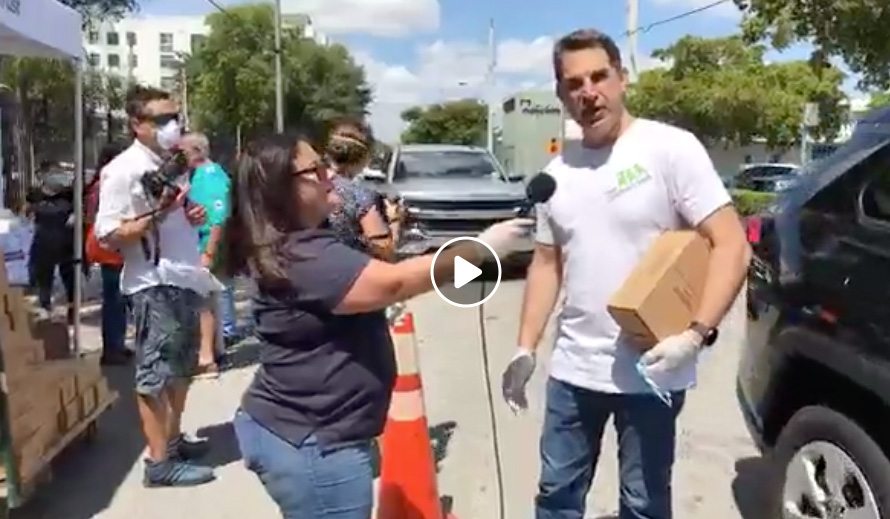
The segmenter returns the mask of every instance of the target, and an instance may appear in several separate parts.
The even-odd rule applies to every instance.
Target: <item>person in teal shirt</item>
[[[183,137],[180,145],[194,171],[190,183],[189,197],[192,201],[205,207],[207,214],[206,222],[199,230],[199,249],[202,255],[202,263],[216,274],[215,267],[220,261],[219,255],[222,230],[230,211],[230,191],[231,181],[229,176],[220,165],[209,158],[209,142],[206,136],[200,133],[189,133]],[[225,287],[215,298],[215,309],[212,305],[206,315],[201,319],[206,319],[202,334],[202,352],[199,367],[205,371],[215,371],[217,363],[223,352],[220,343],[232,340],[237,332],[237,327],[232,284],[230,280],[219,279]]]

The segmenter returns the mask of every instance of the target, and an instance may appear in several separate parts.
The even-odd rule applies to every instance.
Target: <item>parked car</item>
[[[465,236],[474,236],[495,222],[512,218],[519,214],[525,200],[525,186],[522,178],[508,175],[495,158],[485,148],[454,145],[412,144],[397,146],[384,158],[382,172],[366,171],[361,178],[387,197],[401,199],[406,209],[406,218],[398,244],[398,250],[401,255],[423,254],[435,250],[453,238]],[[521,253],[530,252],[533,247],[531,237]]]
[[[732,180],[731,187],[741,189],[763,192],[770,192],[774,193],[786,190],[793,185],[800,175],[800,168],[792,164],[751,164],[743,166],[739,173]]]
[[[767,457],[764,518],[890,518],[890,285],[890,131],[890,109],[879,109],[863,117],[847,144],[819,162],[806,166],[797,185],[781,193],[774,208],[748,220],[748,233],[755,255],[749,274],[749,328],[737,375],[737,396],[752,437]]]

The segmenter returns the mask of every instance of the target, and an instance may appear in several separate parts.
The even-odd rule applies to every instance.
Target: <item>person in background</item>
[[[348,245],[383,259],[393,259],[402,210],[399,206],[384,199],[376,192],[363,186],[356,181],[356,176],[363,172],[371,161],[374,139],[370,127],[360,119],[346,117],[334,121],[326,145],[325,154],[332,167],[332,184],[338,201],[329,219],[332,230]]]
[[[68,303],[67,317],[70,322],[73,318],[74,284],[76,269],[74,261],[74,201],[73,174],[60,170],[53,169],[52,163],[44,162],[40,168],[39,186],[31,190],[27,197],[28,210],[34,221],[34,235],[30,251],[31,270],[38,293],[38,318],[49,318],[52,313],[52,300],[57,269],[62,280]]]
[[[332,185],[327,165],[304,138],[277,135],[252,143],[245,151],[233,180],[232,214],[224,231],[226,272],[229,276],[246,272],[258,287],[254,302],[261,363],[233,421],[244,464],[257,476],[286,519],[370,519],[373,503],[372,441],[382,433],[397,372],[384,308],[432,290],[431,269],[440,277],[450,278],[456,255],[478,264],[485,258],[479,245],[468,241],[441,253],[434,267],[432,253],[395,263],[378,260],[342,242],[337,235],[324,227],[332,208]],[[516,248],[530,221],[513,220],[492,226],[479,236],[502,256]]]
[[[183,136],[179,146],[186,155],[189,165],[193,170],[188,198],[207,209],[207,219],[199,229],[199,246],[202,264],[216,275],[223,227],[229,211],[229,200],[230,180],[228,175],[219,164],[210,160],[209,139],[202,133],[192,132]],[[229,280],[221,280],[225,288],[208,298],[208,306],[201,311],[201,345],[199,354],[198,373],[213,375],[218,373],[218,366],[224,351],[224,342],[229,341],[235,336],[235,314],[232,285]]]
[[[120,143],[113,142],[105,145],[100,152],[99,158],[94,175],[84,190],[86,197],[84,205],[85,243],[86,258],[89,262],[100,265],[102,298],[101,315],[101,330],[103,345],[101,361],[104,365],[119,365],[128,363],[134,354],[125,347],[127,324],[127,304],[121,292],[120,281],[123,259],[118,252],[102,246],[95,237],[93,229],[99,205],[100,181],[103,169],[126,148]]]
[[[672,519],[672,478],[676,441],[676,419],[684,404],[686,390],[694,386],[698,354],[716,340],[717,328],[742,287],[751,254],[739,218],[703,144],[694,135],[675,126],[633,117],[624,105],[627,77],[617,45],[606,35],[590,28],[571,33],[556,41],[552,56],[557,92],[566,110],[582,129],[582,145],[565,150],[544,169],[557,181],[556,194],[537,211],[536,247],[527,275],[516,353],[503,375],[504,397],[513,409],[526,408],[525,387],[535,367],[535,352],[561,292],[563,301],[550,366],[543,431],[540,443],[541,475],[535,505],[535,519],[582,519],[600,453],[601,439],[611,417],[617,433],[620,480],[618,519]],[[712,246],[701,302],[686,328],[654,345],[634,344],[607,312],[607,303],[656,239],[666,230],[694,229]],[[660,382],[652,388],[643,375]]]
[[[171,156],[181,137],[179,106],[167,91],[136,85],[128,90],[125,103],[129,127],[134,137],[134,142],[103,169],[100,186],[99,207],[94,228],[97,240],[121,251],[124,261],[121,280],[122,291],[129,299],[135,327],[136,370],[134,382],[138,408],[148,449],[144,465],[143,483],[146,487],[191,486],[207,483],[216,478],[212,469],[194,462],[207,451],[207,443],[183,435],[181,421],[192,376],[195,372],[200,338],[199,311],[208,294],[218,288],[219,283],[201,263],[196,227],[203,225],[207,211],[201,206],[188,201],[188,179],[184,173],[176,180],[178,190],[167,189],[157,195],[147,192],[143,180],[147,173],[158,171]]]

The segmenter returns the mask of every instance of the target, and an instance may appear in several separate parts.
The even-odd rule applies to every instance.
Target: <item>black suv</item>
[[[890,108],[874,110],[860,120],[850,140],[835,153],[806,167],[795,186],[780,194],[776,204],[761,215],[748,219],[748,235],[755,253],[748,279],[748,337],[738,371],[737,394],[749,430],[768,460],[767,513],[763,518],[875,519],[890,518],[890,296]]]

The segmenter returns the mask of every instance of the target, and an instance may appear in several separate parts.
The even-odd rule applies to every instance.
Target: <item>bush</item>
[[[751,191],[749,190],[736,189],[730,191],[734,203],[737,211],[743,217],[749,216],[761,212],[771,205],[776,199],[776,193]]]

